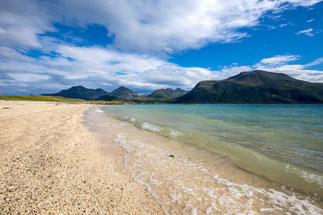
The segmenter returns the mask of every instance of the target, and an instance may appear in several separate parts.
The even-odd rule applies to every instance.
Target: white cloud
[[[298,6],[311,6],[320,0],[266,0],[262,1],[256,0],[158,0],[154,1],[140,0],[94,0],[90,1],[70,0],[45,1],[31,0],[2,0],[0,10],[0,86],[7,90],[19,88],[21,90],[35,89],[49,91],[54,91],[80,84],[93,88],[106,86],[110,90],[118,86],[123,85],[139,90],[151,90],[168,87],[179,87],[190,90],[198,81],[210,79],[223,79],[243,71],[262,68],[274,71],[286,70],[285,72],[299,78],[306,80],[322,81],[322,72],[306,69],[322,62],[318,59],[306,65],[289,65],[300,57],[296,55],[279,55],[261,60],[257,65],[232,65],[217,71],[213,71],[207,68],[191,67],[182,67],[164,60],[159,56],[192,48],[199,48],[209,43],[218,42],[229,42],[238,40],[249,35],[241,29],[258,25],[261,17],[269,11],[279,11]],[[105,26],[115,39],[114,43],[109,47],[79,47],[64,43],[54,38],[42,35],[49,31],[55,31],[53,23],[59,23],[85,27],[89,24],[97,24]],[[43,56],[38,59],[21,54],[31,48],[35,48],[44,53],[56,52],[57,56],[53,57]],[[312,30],[303,33],[312,34]]]
[[[42,81],[47,80],[51,77],[48,75],[44,75],[29,73],[12,73],[8,75],[12,77],[18,82],[23,83],[28,83]]]
[[[276,55],[276,56],[269,58],[262,59],[259,64],[259,65],[263,65],[269,67],[269,68],[274,67],[276,67],[280,65],[286,64],[286,63],[298,60],[298,58],[301,56],[295,55]]]
[[[315,60],[314,61],[309,63],[304,66],[307,68],[313,66],[319,65],[323,63],[323,57],[321,58],[319,58]]]
[[[80,47],[63,45],[59,45],[55,48],[58,54],[57,58],[43,57],[37,60],[23,55],[13,49],[4,53],[0,52],[0,59],[3,63],[0,66],[0,85],[10,87],[20,86],[21,89],[28,89],[37,87],[41,93],[52,92],[75,85],[83,85],[87,87],[94,88],[100,87],[108,90],[112,90],[117,87],[123,85],[131,88],[140,92],[146,92],[161,88],[171,87],[174,88],[180,87],[184,89],[192,89],[200,80],[221,80],[237,74],[244,71],[250,71],[255,69],[259,69],[276,72],[281,72],[303,80],[318,82],[323,82],[323,71],[309,70],[309,67],[323,63],[322,58],[316,60],[305,65],[295,64],[288,64],[300,58],[296,55],[277,55],[273,57],[264,59],[254,65],[246,66],[240,66],[236,64],[214,71],[206,68],[194,67],[183,67],[151,56],[134,54],[126,54],[117,50],[95,47]],[[9,58],[8,53],[11,53]]]
[[[52,23],[54,19],[53,15],[50,12],[50,8],[49,3],[43,2],[42,4],[35,0],[5,0],[1,1],[0,14],[0,45],[5,45],[13,47],[17,47],[21,48],[28,47],[40,48],[41,46],[38,36],[38,34],[42,34],[46,32],[56,30],[52,27]]]
[[[314,34],[313,32],[312,34],[313,30],[312,28],[308,28],[310,29],[302,30],[296,33],[296,34],[300,35],[298,34],[304,34],[308,36],[314,36]]]
[[[282,23],[284,24],[280,24],[279,27],[282,28],[288,25],[287,23]]]
[[[315,21],[315,19],[309,19],[311,20],[307,20],[307,24],[308,23]]]
[[[89,24],[96,24],[103,25],[108,29],[110,36],[114,36],[116,46],[121,49],[145,53],[170,53],[193,48],[199,48],[211,42],[231,42],[249,35],[240,29],[258,25],[260,19],[267,11],[279,11],[298,6],[311,6],[320,0],[266,0],[262,1],[256,0],[233,0],[229,1],[223,0],[158,0],[154,1],[140,0],[94,0],[90,1],[70,0],[45,1],[29,0],[2,0],[0,14],[0,44],[4,45],[30,47],[40,47],[39,35],[54,30],[53,23],[63,23],[75,26],[85,26]]]
[[[58,54],[57,58],[43,57],[37,60],[23,55],[12,49],[5,53],[12,53],[8,59],[8,54],[0,53],[0,60],[4,62],[0,66],[0,74],[5,75],[9,75],[14,80],[8,80],[5,82],[14,85],[26,86],[26,83],[37,85],[36,83],[52,83],[52,85],[41,84],[45,91],[53,87],[65,85],[66,87],[77,84],[83,84],[89,87],[97,87],[108,86],[109,91],[118,86],[123,85],[145,91],[168,87],[179,87],[189,89],[193,87],[198,82],[202,80],[215,78],[215,74],[211,70],[197,67],[182,67],[177,65],[151,56],[134,54],[127,54],[116,50],[96,47],[81,47],[62,45],[58,45],[55,50]]]
[[[135,1],[130,0],[118,1],[120,0],[113,1],[93,0],[92,2],[73,0],[63,2],[64,8],[70,8],[68,17],[72,19],[77,17],[79,23],[99,23],[105,26],[109,29],[110,34],[115,36],[115,42],[118,47],[126,50],[147,51],[166,53],[194,48],[199,48],[210,42],[229,42],[237,40],[248,35],[239,29],[258,25],[259,18],[269,11],[277,11],[286,9],[297,6],[310,6],[320,1],[318,0],[279,0],[271,1],[267,0],[263,1],[255,0],[234,0],[230,1],[222,0],[184,0],[150,1],[141,0]]]

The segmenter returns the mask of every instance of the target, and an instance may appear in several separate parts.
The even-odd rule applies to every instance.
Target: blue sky
[[[323,2],[319,0],[175,0],[160,1],[138,0],[94,0],[90,1],[70,0],[53,0],[49,1],[33,0],[2,0],[0,11],[0,94],[9,94],[13,95],[51,93],[77,85],[82,85],[89,88],[101,88],[110,91],[122,85],[143,93],[148,93],[156,89],[169,87],[174,88],[178,87],[188,90],[194,87],[200,80],[220,80],[242,72],[258,69],[285,73],[295,78],[313,82],[323,82]]]

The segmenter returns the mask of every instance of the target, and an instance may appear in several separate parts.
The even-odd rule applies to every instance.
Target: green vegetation
[[[171,97],[166,93],[165,89],[159,89],[153,92],[153,93],[148,96],[148,97],[155,98],[166,98]]]
[[[141,96],[131,99],[127,100],[129,101],[140,104],[146,104],[163,103],[173,103],[175,102],[175,98],[155,98],[143,96]]]
[[[4,100],[19,101],[38,101],[55,102],[85,102],[85,100],[78,99],[74,99],[66,98],[55,96],[41,96],[35,95],[23,96],[25,95],[19,96],[14,96],[4,95],[0,95],[0,100]]]
[[[134,101],[120,100],[105,101],[103,100],[93,100],[89,101],[84,101],[87,103],[93,104],[108,105],[115,105],[130,104],[137,104]]]
[[[36,101],[55,102],[75,103],[100,104],[103,105],[108,105],[127,104],[132,104],[135,102],[129,101],[116,100],[112,101],[93,101],[95,100],[88,101],[80,99],[75,99],[67,98],[56,96],[46,96],[34,95],[24,96],[26,95],[18,96],[0,95],[0,100],[17,101]]]

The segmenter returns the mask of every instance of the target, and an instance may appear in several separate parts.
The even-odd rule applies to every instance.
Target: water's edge
[[[215,154],[219,154],[229,162],[231,162],[239,168],[250,173],[254,174],[267,180],[273,182],[286,186],[290,189],[294,189],[309,195],[313,198],[322,199],[323,197],[323,175],[315,170],[308,169],[278,160],[273,159],[260,153],[239,145],[233,145],[229,143],[218,142],[205,140],[209,137],[199,135],[199,144],[195,144],[193,139],[182,138],[179,131],[163,129],[160,125],[156,125],[145,122],[141,122],[137,119],[131,118],[116,117],[118,120],[129,123],[140,129],[155,133],[164,137],[178,140],[188,145],[202,150],[206,150]],[[205,141],[205,144],[201,144],[201,140],[203,137]],[[211,142],[215,145],[208,145],[208,142]]]
[[[285,188],[279,191],[263,189],[244,184],[233,183],[225,179],[202,166],[194,163],[186,158],[179,156],[173,151],[169,151],[138,141],[140,136],[145,136],[144,131],[136,128],[124,121],[114,121],[115,124],[111,127],[111,123],[106,129],[114,130],[115,134],[114,142],[119,145],[127,151],[124,161],[124,166],[131,173],[131,177],[139,183],[145,185],[147,189],[162,207],[166,214],[187,213],[204,212],[202,213],[229,212],[237,212],[256,211],[261,212],[288,211],[315,214],[323,211],[310,203],[314,200],[298,198],[300,197],[294,193],[287,191],[288,195],[280,192]],[[189,187],[193,181],[176,181],[177,177],[173,178],[174,182],[168,182],[169,179],[159,176],[160,172],[167,171],[160,175],[168,174],[170,179],[174,171],[162,170],[165,166],[176,169],[178,171],[185,169],[182,173],[177,173],[184,177],[186,173],[188,178],[195,174],[200,184],[194,188],[185,188],[182,194],[176,193],[178,184],[185,184]],[[99,108],[92,108],[85,114],[91,114],[91,117],[98,117],[102,119],[103,111]],[[164,186],[168,187],[175,186],[170,190],[164,190],[166,194],[160,193],[160,187]],[[269,198],[268,202],[259,201],[253,197],[262,198]],[[86,127],[95,126],[95,120],[87,123]],[[206,184],[203,182],[211,183],[210,187],[199,188]],[[196,205],[196,201],[202,201],[203,205],[209,206],[202,208],[200,203]],[[296,204],[298,208],[290,208],[291,203]],[[254,199],[246,204],[245,198]],[[129,128],[134,131],[129,137]],[[236,208],[232,208],[232,203],[236,204]],[[160,162],[164,162],[164,165],[159,166]],[[106,120],[110,120],[111,116],[108,116]],[[303,211],[301,207],[309,209]],[[202,195],[198,198],[194,195]],[[191,192],[195,194],[186,194]],[[272,206],[267,208],[268,204]],[[240,193],[237,198],[237,193]]]

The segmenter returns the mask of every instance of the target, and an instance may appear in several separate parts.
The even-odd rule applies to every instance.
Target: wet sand
[[[126,153],[122,148],[113,143],[113,139],[106,139],[104,148],[98,141],[99,137],[88,131],[83,125],[83,114],[85,110],[93,106],[82,104],[70,104],[39,102],[26,102],[0,101],[0,214],[163,214],[162,208],[146,189],[146,187],[135,182],[124,168],[123,158]]]

